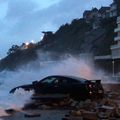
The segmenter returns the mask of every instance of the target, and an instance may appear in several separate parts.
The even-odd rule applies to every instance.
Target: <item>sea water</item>
[[[21,85],[30,84],[34,81],[38,80],[38,81],[47,76],[52,75],[67,75],[80,77],[88,79],[92,79],[96,77],[96,75],[98,79],[98,75],[99,73],[97,69],[97,72],[98,74],[96,74],[94,68],[93,70],[93,66],[89,62],[82,59],[74,58],[73,57],[60,61],[53,61],[41,62],[37,62],[37,67],[38,68],[34,67],[36,63],[31,63],[26,67],[22,67],[18,69],[15,71],[4,71],[0,72],[0,111],[1,109],[3,110],[11,108],[16,108],[18,109],[23,107],[25,103],[27,103],[30,99],[30,98],[34,91],[31,91],[29,92],[22,89],[18,90],[16,90],[15,94],[10,94],[9,91],[13,88]]]

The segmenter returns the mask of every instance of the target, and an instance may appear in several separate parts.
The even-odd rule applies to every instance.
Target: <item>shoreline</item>
[[[61,120],[65,115],[66,114],[69,112],[66,110],[28,110],[26,111],[16,112],[13,114],[9,116],[0,117],[0,119],[5,120],[31,120],[29,119],[34,120],[39,120],[37,119],[42,120]],[[25,115],[32,115],[32,114],[36,115],[34,114],[39,115],[34,117],[29,117]]]

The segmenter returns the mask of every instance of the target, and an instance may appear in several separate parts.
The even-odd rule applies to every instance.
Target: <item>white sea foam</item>
[[[63,60],[57,61],[50,61],[50,60],[45,62],[35,61],[34,63],[30,63],[28,66],[22,67],[19,70],[10,72],[11,71],[5,71],[0,73],[0,107],[1,109],[14,108],[19,108],[24,106],[24,104],[30,100],[30,96],[31,96],[33,92],[26,92],[22,90],[20,90],[16,91],[16,94],[9,94],[9,91],[14,87],[26,84],[30,84],[35,80],[39,80],[49,75],[67,75],[80,77],[88,79],[99,79],[101,76],[101,72],[95,70],[94,65],[91,61],[79,58],[75,58],[70,56],[70,57]],[[37,70],[34,66],[35,63],[39,64],[37,68]]]

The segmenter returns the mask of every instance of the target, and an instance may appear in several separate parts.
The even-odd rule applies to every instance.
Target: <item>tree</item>
[[[19,46],[17,45],[12,45],[12,47],[8,50],[7,55],[13,54],[14,53],[19,50]]]

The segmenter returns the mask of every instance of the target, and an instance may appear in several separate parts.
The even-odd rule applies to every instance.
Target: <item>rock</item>
[[[85,102],[85,104],[90,104],[91,102],[90,98],[89,100],[88,98]]]
[[[81,116],[82,115],[80,110],[74,111],[76,110],[72,110],[70,113],[70,115],[75,116]]]
[[[81,116],[82,115],[80,110],[76,111],[76,116]]]
[[[81,109],[84,108],[84,102],[82,101],[78,104],[77,108]]]
[[[60,106],[64,106],[68,104],[67,103],[63,101],[62,100],[59,104]]]
[[[77,101],[73,101],[71,104],[72,107],[74,107],[78,106],[79,102]]]
[[[17,111],[13,109],[8,109],[4,111],[9,114],[13,114]]]
[[[84,111],[82,114],[83,119],[88,120],[98,120],[96,112]]]
[[[62,120],[83,120],[83,118],[81,117],[70,117],[66,118],[62,118]]]
[[[117,99],[118,97],[119,95],[120,97],[120,93],[116,92],[112,92],[112,91],[108,93],[108,97],[112,99]]]
[[[110,110],[110,111],[114,110],[114,108],[110,106],[106,106],[104,105],[98,108],[104,111],[107,110],[105,111]]]
[[[62,118],[62,120],[69,120],[69,118]]]
[[[40,117],[42,115],[39,113],[27,113],[23,116],[31,118],[34,117]]]
[[[39,107],[45,110],[48,109],[50,109],[50,106],[46,105],[45,106],[44,104]]]
[[[54,107],[57,107],[59,105],[56,103],[52,103],[53,108]]]

